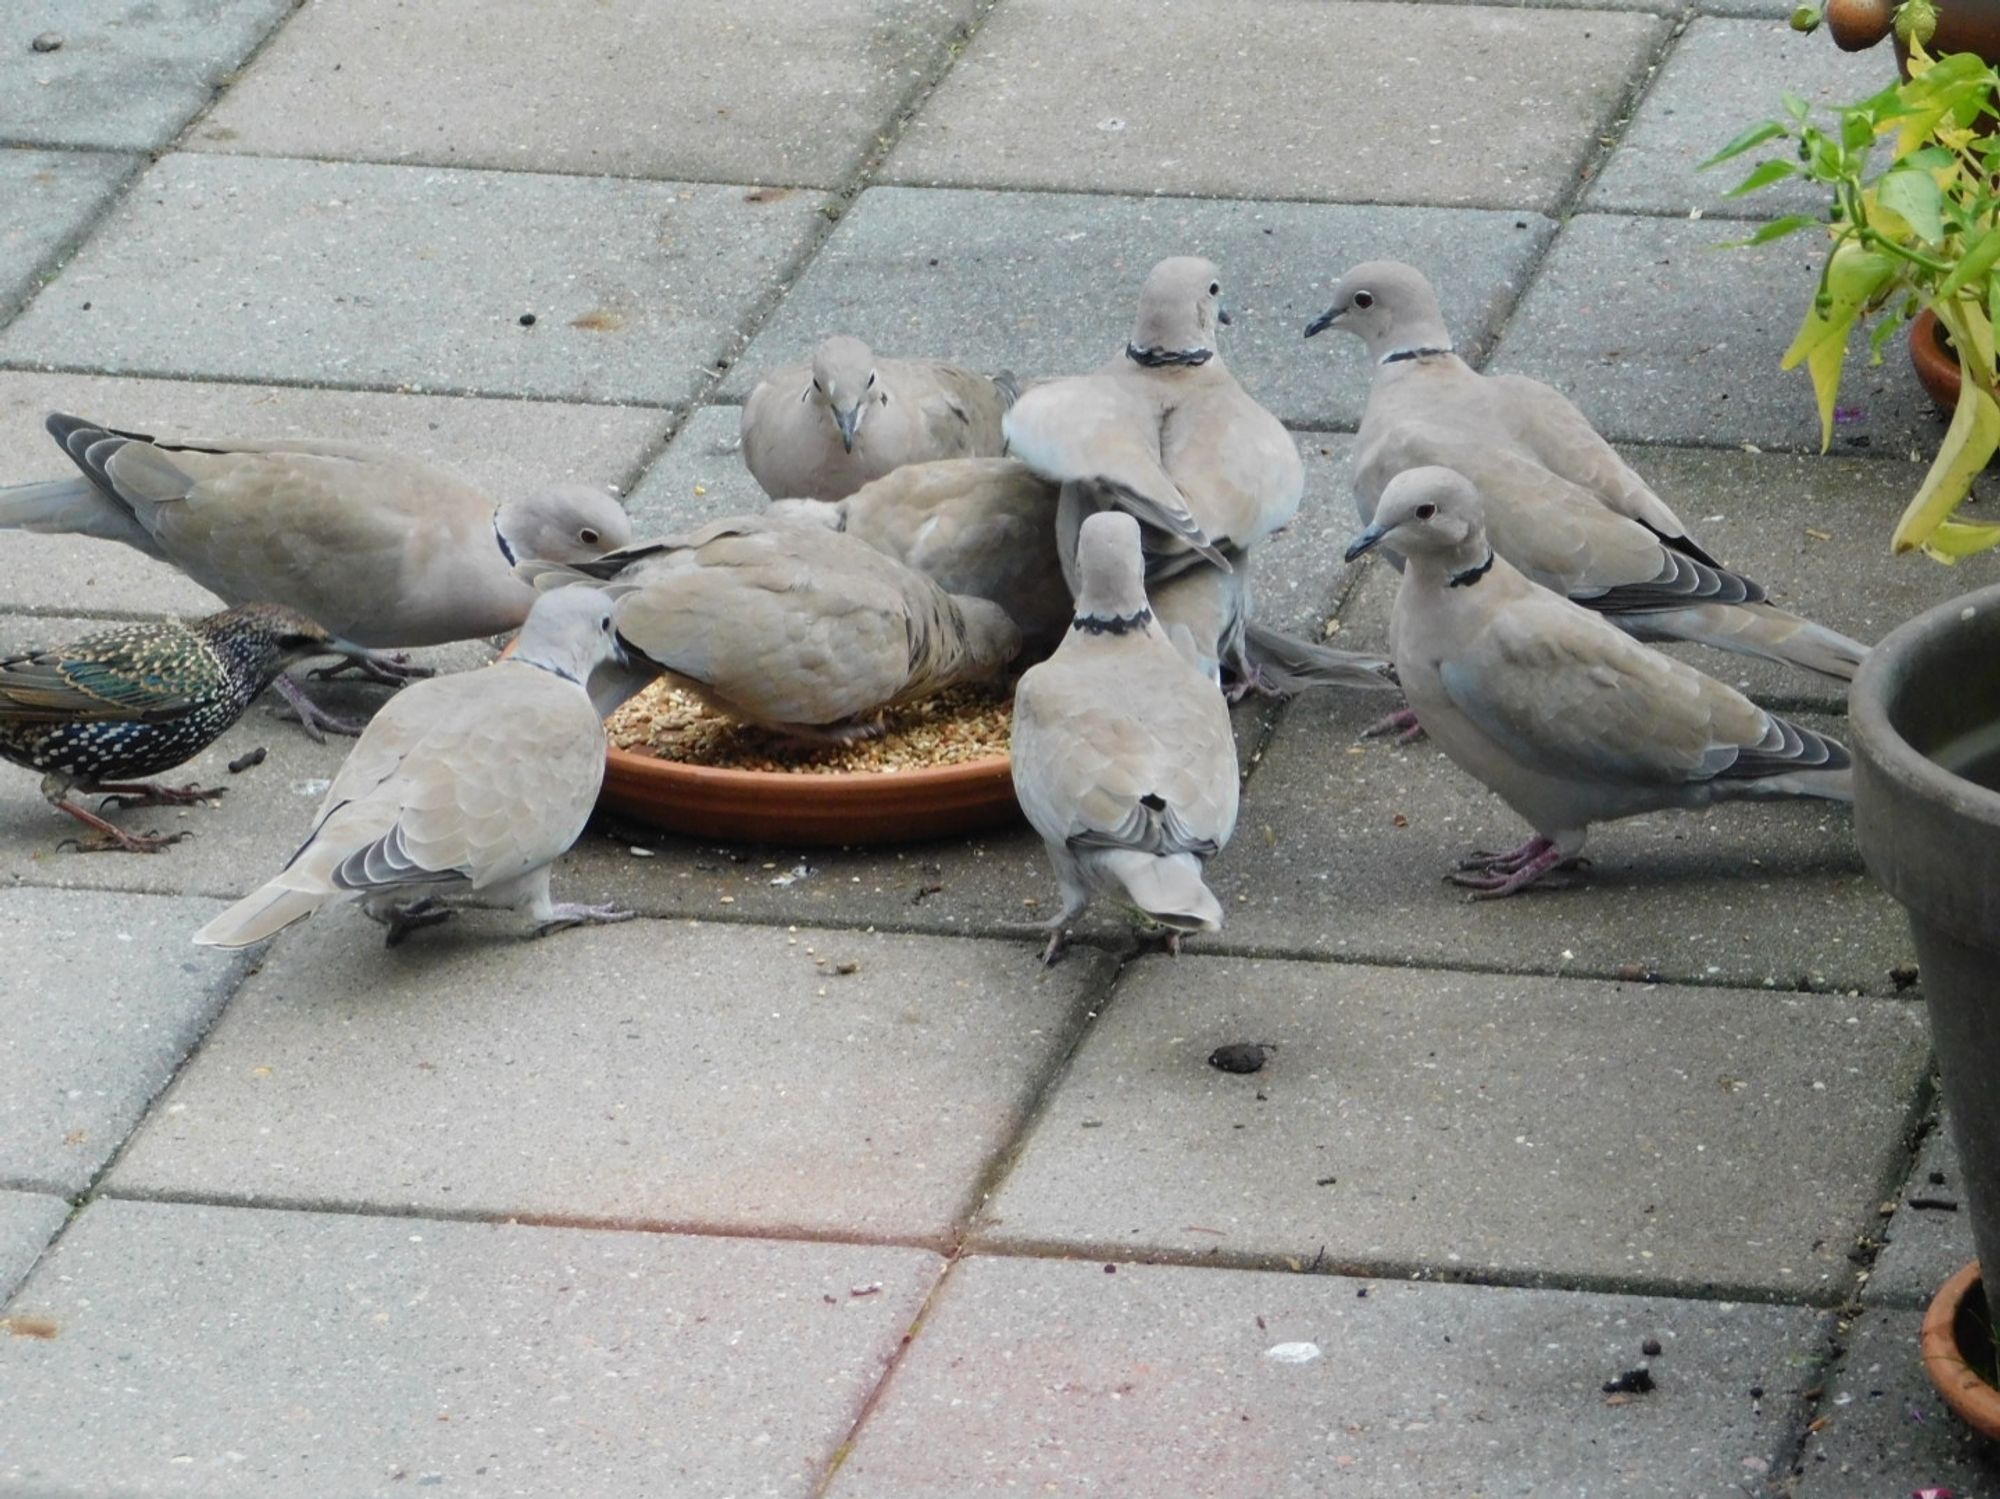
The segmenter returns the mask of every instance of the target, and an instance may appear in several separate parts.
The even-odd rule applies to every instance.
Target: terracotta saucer
[[[1952,1410],[1970,1426],[1989,1438],[2000,1439],[2000,1392],[1968,1363],[1962,1341],[1970,1330],[1970,1319],[1982,1306],[1980,1265],[1974,1260],[1948,1279],[1930,1303],[1921,1331],[1921,1356],[1929,1378]]]

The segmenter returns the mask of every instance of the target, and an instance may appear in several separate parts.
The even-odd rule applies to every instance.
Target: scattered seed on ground
[[[1646,1338],[1642,1344],[1642,1353],[1648,1358],[1660,1356],[1663,1350],[1661,1342],[1656,1338]]]

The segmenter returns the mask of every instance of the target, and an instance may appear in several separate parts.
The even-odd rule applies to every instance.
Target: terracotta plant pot
[[[1952,53],[1973,52],[1990,63],[2000,62],[2000,0],[1938,0],[1936,30],[1925,46],[1932,58]],[[1828,0],[1825,15],[1828,30],[1838,46],[1849,51],[1865,50],[1892,34],[1896,0]],[[1894,43],[1900,68],[1907,64],[1907,51],[1899,37]]]
[[[1920,381],[1935,403],[1948,414],[1955,408],[1960,390],[1961,376],[1957,358],[1940,321],[1932,311],[1924,310],[1912,320],[1908,332],[1911,361]]]
[[[1945,1107],[1960,1162],[1962,1197],[1980,1261],[2000,1267],[2000,1064],[2000,1001],[1996,1001],[1994,975],[2000,968],[2000,700],[2000,584],[1961,596],[1903,624],[1874,648],[1852,685],[1849,710],[1855,761],[1855,833],[1870,874],[1904,906],[1914,940]]]
[[[613,749],[609,752],[600,805],[667,830],[701,838],[787,844],[832,845],[929,840],[1007,824],[1021,816],[1013,791],[1009,758],[1003,755],[941,767],[887,773],[849,772],[822,774],[764,772],[689,765]]]
[[[1921,1331],[1921,1353],[1927,1374],[1947,1404],[1968,1425],[1989,1438],[2000,1439],[2000,1392],[1980,1371],[1993,1365],[1991,1323],[1983,1291],[1978,1261],[1965,1266],[1947,1281],[1930,1303]]]

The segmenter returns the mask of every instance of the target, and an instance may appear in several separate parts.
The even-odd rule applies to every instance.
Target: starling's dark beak
[[[1226,307],[1218,306],[1216,315],[1218,324],[1224,326],[1232,325],[1232,316]]]
[[[860,419],[860,408],[858,404],[853,408],[844,411],[837,409],[833,413],[840,435],[844,450],[848,453],[852,453]]]
[[[1306,324],[1303,337],[1309,339],[1326,330],[1338,317],[1340,309],[1330,308]]]
[[[1388,530],[1379,524],[1370,526],[1360,534],[1346,550],[1343,560],[1353,562],[1379,545],[1388,534]],[[1308,329],[1308,337],[1312,330]]]

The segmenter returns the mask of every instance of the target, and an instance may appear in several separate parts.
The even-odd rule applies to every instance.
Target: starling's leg
[[[71,816],[97,832],[95,839],[64,839],[58,847],[69,845],[84,853],[117,850],[131,852],[153,853],[192,835],[185,830],[168,835],[143,835],[126,832],[65,798],[53,802],[57,809]]]
[[[1425,737],[1425,733],[1414,711],[1406,706],[1376,721],[1363,730],[1361,738],[1373,738],[1394,735],[1399,745],[1407,745],[1418,741]]]
[[[331,714],[318,707],[289,676],[279,675],[272,684],[289,705],[289,711],[280,709],[275,716],[294,719],[315,742],[324,743],[327,732],[348,737],[358,737],[364,726]]]
[[[218,798],[226,793],[227,787],[204,788],[192,782],[180,789],[148,782],[131,783],[96,783],[85,788],[93,794],[102,794],[105,799],[99,804],[102,809],[165,805],[194,805]]]
[[[435,676],[435,669],[411,665],[407,653],[358,652],[345,656],[338,664],[314,669],[310,675],[317,680],[327,680],[353,673],[366,680],[400,687],[412,681]]]

